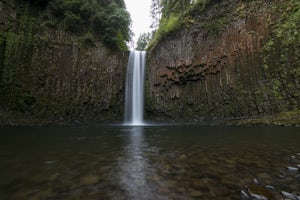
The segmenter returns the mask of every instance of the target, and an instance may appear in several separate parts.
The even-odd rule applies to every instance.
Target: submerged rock
[[[281,191],[281,193],[284,197],[289,199],[292,200],[300,200],[300,197],[297,196],[291,193],[283,191]]]
[[[288,171],[292,172],[296,172],[300,169],[296,167],[291,167],[289,166],[287,167]]]
[[[252,198],[253,198],[257,200],[263,200],[274,199],[274,195],[268,190],[264,187],[257,185],[251,185],[248,187],[248,191]]]
[[[270,185],[266,185],[265,187],[270,190],[275,191],[276,191],[275,187],[274,187]]]
[[[241,195],[243,199],[250,199],[251,197],[247,194],[248,193],[243,190],[241,190]]]
[[[293,163],[300,163],[300,162],[299,158],[295,156],[291,156],[290,159]]]
[[[257,178],[254,178],[253,181],[255,184],[259,184],[259,182]]]

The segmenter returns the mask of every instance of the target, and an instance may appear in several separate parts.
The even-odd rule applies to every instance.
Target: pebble
[[[242,199],[243,198],[250,199],[250,196],[243,190],[241,190]]]
[[[281,193],[284,197],[289,199],[292,200],[299,200],[299,198],[291,193],[283,191],[281,191]]]
[[[275,191],[276,190],[273,186],[269,185],[266,185],[265,187],[270,190]]]
[[[288,171],[294,172],[300,170],[296,167],[291,167],[289,166],[287,167]]]
[[[259,200],[263,200],[274,199],[274,197],[272,193],[270,191],[263,187],[258,185],[251,185],[248,187],[248,191],[252,198],[253,197],[255,199]]]
[[[257,200],[268,200],[268,198],[264,197],[266,196],[256,194],[250,193],[253,198]]]
[[[295,163],[299,163],[300,161],[298,157],[294,156],[290,156],[290,160]]]

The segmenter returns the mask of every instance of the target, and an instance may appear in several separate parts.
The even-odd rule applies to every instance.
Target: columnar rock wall
[[[62,124],[79,123],[91,121],[118,121],[123,119],[124,87],[128,52],[114,51],[107,48],[99,42],[92,43],[88,40],[59,29],[52,28],[50,24],[44,24],[44,18],[49,16],[46,10],[40,11],[23,3],[19,5],[17,1],[11,1],[1,0],[0,5],[1,15],[0,28],[0,74],[1,78],[0,119],[1,124]]]
[[[152,48],[148,54],[148,61],[146,103],[146,107],[148,118],[153,119],[184,121],[218,120],[269,115],[280,112],[299,108],[299,71],[300,65],[297,44],[293,45],[289,50],[285,50],[279,39],[270,40],[273,36],[280,14],[275,13],[275,4],[280,2],[262,1],[254,1],[250,2],[234,1],[221,1],[212,5],[196,17],[195,22],[177,32],[166,37]],[[292,59],[288,61],[280,60],[282,56]],[[274,44],[269,50],[270,41]]]

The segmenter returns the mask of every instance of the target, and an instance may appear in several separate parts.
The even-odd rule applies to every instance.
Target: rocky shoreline
[[[152,118],[151,123],[156,124],[167,123],[174,124],[199,124],[216,126],[220,125],[239,126],[257,126],[266,127],[270,126],[291,127],[300,127],[300,111],[298,110],[293,112],[287,112],[271,116],[242,118],[226,119],[204,120],[199,120],[195,119],[191,121],[184,121],[172,120],[167,121],[162,118],[156,120]],[[0,113],[0,126],[78,126],[87,124],[108,123],[114,123],[123,121],[121,115],[118,120],[114,119],[109,120],[109,119],[73,119],[61,117],[49,119],[44,118],[42,119],[34,118],[31,116],[26,116],[18,114],[14,114],[12,115]]]

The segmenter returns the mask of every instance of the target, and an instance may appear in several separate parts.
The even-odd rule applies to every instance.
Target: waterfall
[[[146,55],[146,51],[131,51],[130,54],[127,67],[126,87],[125,94],[125,123],[129,125],[143,125],[143,121],[144,99],[144,72]]]

